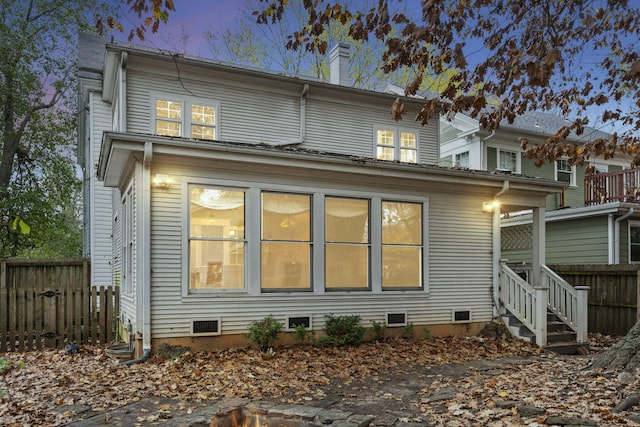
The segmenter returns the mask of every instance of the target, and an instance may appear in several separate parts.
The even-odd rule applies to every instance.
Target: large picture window
[[[417,163],[417,133],[408,131],[404,131],[397,129],[376,129],[376,158],[380,160],[387,160],[413,163]]]
[[[245,251],[246,242],[245,237],[245,195],[244,191],[205,187],[191,186],[189,197],[190,202],[189,209],[190,215],[189,222],[189,281],[191,289],[241,289],[245,288],[244,279]]]
[[[382,206],[382,289],[397,288],[417,288],[422,286],[422,258],[423,245],[422,224],[422,204],[390,201],[383,201]]]
[[[333,197],[326,197],[325,202],[325,285],[327,289],[343,289],[348,288],[365,289],[369,287],[370,256],[369,220],[369,200]]]
[[[218,139],[217,134],[217,107],[214,105],[206,105],[195,102],[174,100],[159,98],[155,100],[155,134],[176,137],[183,137],[207,140],[213,140]]]
[[[311,290],[311,242],[312,238],[311,227],[311,195],[263,192],[261,207],[261,286],[263,290],[275,290],[279,289],[294,290]]]

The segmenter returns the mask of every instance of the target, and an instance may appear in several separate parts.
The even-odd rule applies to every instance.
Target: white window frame
[[[558,162],[561,161],[567,161],[567,159],[559,159],[555,161],[554,162],[554,174],[555,180],[561,182],[565,182],[558,179],[559,177],[558,173],[561,172],[566,173],[570,173],[570,177],[569,184],[572,188],[576,186],[576,165],[570,166],[570,171],[560,171],[558,167]]]
[[[516,174],[521,174],[521,156],[522,158],[521,152],[517,150],[509,149],[498,147],[496,147],[496,168],[501,171],[507,171]],[[516,163],[515,167],[516,171],[501,167],[500,163],[501,153],[514,153],[515,155]]]
[[[133,294],[134,258],[134,253],[135,246],[134,237],[135,233],[134,218],[134,206],[133,187],[129,186],[125,191],[121,199],[122,218],[121,225],[121,288],[124,294]]]
[[[454,166],[464,167],[465,168],[469,168],[470,166],[470,152],[469,150],[454,154]],[[466,155],[466,165],[461,165],[460,162],[460,157],[464,155]]]
[[[230,181],[183,176],[181,185],[183,197],[182,234],[182,299],[187,302],[210,297],[214,300],[222,294],[231,295],[251,295],[284,294],[290,290],[272,291],[261,291],[260,275],[261,271],[260,231],[261,217],[260,200],[262,192],[283,192],[312,195],[312,238],[311,293],[316,295],[365,293],[380,294],[429,294],[429,198],[422,196],[381,193],[372,194],[366,192],[313,187],[303,187],[288,185],[276,185],[242,181]],[[189,186],[207,186],[245,191],[245,289],[203,289],[193,290],[189,288],[189,263]],[[324,234],[325,221],[324,216],[324,197],[344,197],[366,199],[370,200],[371,224],[380,224],[375,226],[370,226],[370,239],[371,249],[370,264],[371,284],[368,289],[325,289],[324,280],[325,259],[324,254],[325,243]],[[382,254],[382,201],[392,201],[422,204],[422,268],[421,287],[389,289],[382,290],[381,266]]]
[[[628,221],[627,233],[627,244],[628,254],[627,258],[629,264],[640,264],[640,259],[636,260],[632,260],[632,254],[631,247],[632,249],[631,234],[631,229],[634,228],[640,228],[640,221]],[[640,246],[640,242],[636,245]]]
[[[201,125],[202,123],[193,121],[191,117],[191,106],[194,105],[206,106],[214,109],[215,119],[213,126],[205,125],[214,128],[214,141],[220,139],[220,103],[216,101],[207,99],[192,97],[179,97],[174,94],[156,93],[151,100],[151,121],[150,126],[152,134],[156,134],[156,119],[175,122],[181,124],[181,133],[180,137],[187,138],[192,138],[191,131],[192,124]],[[165,118],[156,116],[156,101],[161,100],[175,102],[181,104],[181,119],[179,120]],[[209,141],[205,140],[198,139],[202,141]]]
[[[373,137],[374,144],[373,151],[373,158],[378,159],[377,151],[379,147],[390,147],[390,145],[386,145],[378,144],[378,131],[393,131],[393,141],[394,157],[392,161],[400,161],[401,155],[401,150],[410,150],[415,151],[416,162],[406,162],[409,163],[420,163],[420,138],[419,131],[414,129],[389,126],[374,126]],[[401,147],[401,133],[409,133],[415,135],[416,143],[415,149],[411,148]]]

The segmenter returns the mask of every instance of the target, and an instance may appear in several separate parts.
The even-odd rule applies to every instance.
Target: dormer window
[[[213,140],[218,139],[218,129],[217,125],[218,115],[218,106],[214,104],[210,104],[187,100],[181,100],[169,99],[169,97],[160,97],[155,99],[155,106],[154,133],[158,135],[199,139],[206,140]]]
[[[417,146],[418,136],[416,132],[397,129],[386,129],[380,128],[376,130],[376,158],[380,160],[388,160],[412,163],[416,163],[418,158],[417,151]]]

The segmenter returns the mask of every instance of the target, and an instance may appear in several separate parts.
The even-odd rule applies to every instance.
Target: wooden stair
[[[565,323],[553,313],[549,311],[547,313],[547,345],[543,347],[547,350],[560,354],[578,354],[580,348],[589,345],[586,343],[578,343],[576,337],[576,333]],[[514,316],[506,313],[503,317],[504,322],[510,331],[512,335],[528,342],[536,343],[536,339],[535,334]]]

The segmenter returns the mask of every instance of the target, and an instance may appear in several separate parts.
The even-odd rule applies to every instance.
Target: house
[[[532,143],[541,143],[567,123],[563,118],[550,114],[538,112],[529,112],[515,119],[512,124],[504,123],[494,133],[481,130],[477,121],[460,113],[452,121],[442,120],[441,125],[441,164],[459,167],[547,178],[569,184],[562,192],[547,197],[546,232],[546,260],[548,264],[623,264],[640,262],[640,169],[628,169],[632,159],[619,155],[610,159],[596,158],[581,166],[571,166],[565,158],[537,167],[534,160],[523,157],[520,144],[521,138],[527,138]],[[531,216],[527,211],[512,215],[502,221],[502,255],[511,261],[530,261],[530,245],[523,237],[531,233]],[[597,138],[608,138],[609,134],[587,127],[581,136],[573,135],[570,140],[578,143]],[[588,166],[596,170],[596,174],[587,174]]]
[[[332,78],[329,82],[251,69],[80,35],[80,109],[79,151],[85,172],[88,236],[95,273],[94,283],[110,280],[121,287],[121,319],[140,353],[146,355],[163,342],[198,348],[244,344],[249,323],[273,314],[290,332],[297,324],[321,331],[327,314],[360,316],[365,327],[378,320],[392,327],[428,327],[433,335],[473,334],[505,310],[518,311],[539,344],[546,345],[546,295],[500,263],[500,211],[532,210],[536,221],[530,236],[535,249],[531,282],[549,282],[544,265],[544,219],[547,196],[561,193],[566,185],[555,181],[438,166],[440,152],[438,119],[424,126],[412,121],[393,121],[388,110],[397,96],[345,86],[348,54],[342,44],[332,51]],[[580,342],[586,339],[586,323],[571,313],[563,315]],[[422,107],[418,99],[404,99],[410,115]],[[499,289],[499,273],[510,282]],[[518,292],[528,297],[513,301]]]

